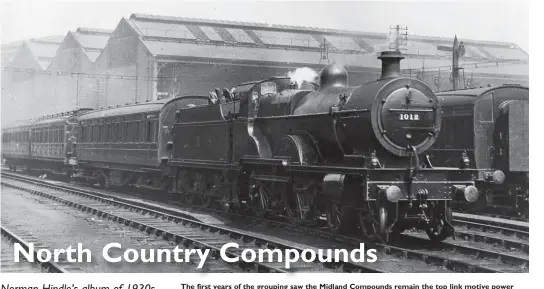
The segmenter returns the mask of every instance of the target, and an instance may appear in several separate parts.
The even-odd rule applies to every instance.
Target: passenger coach
[[[467,167],[480,169],[477,186],[482,193],[477,206],[472,207],[476,210],[481,210],[483,205],[492,204],[496,207],[503,207],[516,210],[528,215],[529,179],[529,91],[528,87],[510,84],[498,86],[443,92],[437,94],[443,110],[442,123],[442,131],[447,132],[441,134],[432,150],[432,165],[455,165],[459,163],[458,152],[465,153],[464,164]]]

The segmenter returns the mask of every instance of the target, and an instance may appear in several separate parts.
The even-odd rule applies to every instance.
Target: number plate
[[[419,114],[409,113],[401,113],[400,115],[399,113],[398,119],[401,121],[417,121],[421,120],[421,118]]]

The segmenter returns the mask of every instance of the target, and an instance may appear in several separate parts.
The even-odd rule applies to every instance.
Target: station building
[[[351,85],[358,85],[377,78],[382,64],[376,57],[378,52],[389,49],[390,41],[387,33],[374,33],[279,25],[268,25],[252,23],[134,14],[130,18],[121,20],[95,64],[95,73],[110,75],[98,85],[99,90],[95,95],[100,98],[100,106],[113,106],[187,94],[205,94],[214,88],[232,87],[242,82],[283,75],[297,68],[308,67],[318,71],[331,61],[345,65],[349,72]],[[467,86],[512,82],[527,84],[528,66],[528,54],[512,43],[469,40],[464,40],[465,54],[459,63],[466,68],[461,72]],[[404,51],[406,58],[401,64],[404,74],[422,79],[438,90],[451,89],[451,52],[439,51],[438,46],[452,46],[453,38],[410,36]]]
[[[344,65],[349,73],[349,85],[358,85],[378,78],[382,63],[376,58],[379,52],[390,49],[392,40],[388,33],[376,33],[293,26],[134,14],[127,18],[123,18],[112,31],[81,28],[64,36],[47,49],[36,50],[27,40],[13,53],[2,53],[2,58],[11,59],[8,64],[11,70],[25,68],[41,72],[25,74],[29,78],[34,77],[35,83],[24,90],[12,86],[21,75],[11,78],[6,85],[2,76],[2,85],[29,102],[37,105],[37,111],[21,105],[17,108],[25,107],[26,114],[17,114],[18,118],[28,115],[36,116],[83,107],[96,108],[115,106],[191,94],[204,95],[216,88],[231,88],[239,83],[283,75],[302,67],[308,67],[318,71],[328,64],[334,62]],[[461,38],[466,51],[460,61],[463,86],[471,87],[490,84],[515,83],[528,85],[528,54],[513,43],[471,40]],[[406,58],[400,63],[403,74],[421,79],[437,91],[452,89],[452,52],[442,51],[439,46],[453,46],[453,38],[432,37],[409,35],[402,51]],[[2,97],[2,111],[11,110],[11,105],[5,105]],[[41,85],[40,93],[36,93],[37,82]]]

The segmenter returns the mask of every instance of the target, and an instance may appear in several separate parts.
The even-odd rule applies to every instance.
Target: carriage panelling
[[[30,156],[29,131],[30,133],[29,126],[22,126],[18,127],[14,127],[3,130],[2,141],[2,154],[4,158],[26,158]]]
[[[82,117],[78,129],[78,137],[77,152],[79,161],[108,164],[145,166],[157,166],[157,138],[159,110],[163,102],[154,102],[114,109],[107,110]]]
[[[38,159],[58,161],[64,162],[66,156],[65,153],[65,143],[69,135],[65,133],[67,130],[70,134],[69,122],[70,120],[68,116],[66,117],[61,117],[42,120],[39,120],[33,123],[31,127],[32,132],[31,135],[31,153],[33,158]]]

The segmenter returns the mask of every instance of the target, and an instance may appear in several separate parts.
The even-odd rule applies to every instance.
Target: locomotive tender
[[[165,101],[150,102],[89,112],[77,117],[76,141],[65,145],[65,165],[74,164],[72,175],[106,186],[138,186],[161,193],[168,192],[172,197],[207,206],[220,204],[231,209],[248,210],[259,215],[272,214],[315,222],[324,217],[332,231],[341,232],[358,229],[367,236],[385,240],[410,228],[425,229],[430,239],[440,241],[453,235],[451,201],[455,195],[462,195],[469,202],[476,201],[479,193],[475,186],[476,170],[464,166],[462,152],[458,156],[459,162],[448,167],[431,167],[429,150],[440,135],[442,115],[440,102],[430,88],[419,80],[399,76],[401,53],[388,51],[381,54],[382,72],[380,79],[355,87],[349,87],[347,70],[335,64],[328,65],[320,74],[320,85],[293,85],[289,77],[278,77],[239,85],[232,93],[227,90],[210,94],[210,98],[201,96],[184,96]],[[15,159],[13,153],[5,151],[3,145],[2,154],[9,164]],[[7,134],[11,146],[17,143]]]
[[[502,212],[514,213],[525,216],[528,220],[529,176],[529,88],[520,85],[507,84],[498,86],[492,86],[436,93],[442,105],[443,115],[443,129],[451,133],[441,135],[431,150],[434,164],[451,165],[457,161],[456,156],[459,152],[466,152],[466,156],[469,161],[469,167],[479,169],[479,174],[476,185],[481,193],[480,198],[469,206],[464,203],[458,205],[462,208],[482,212],[489,205]]]

